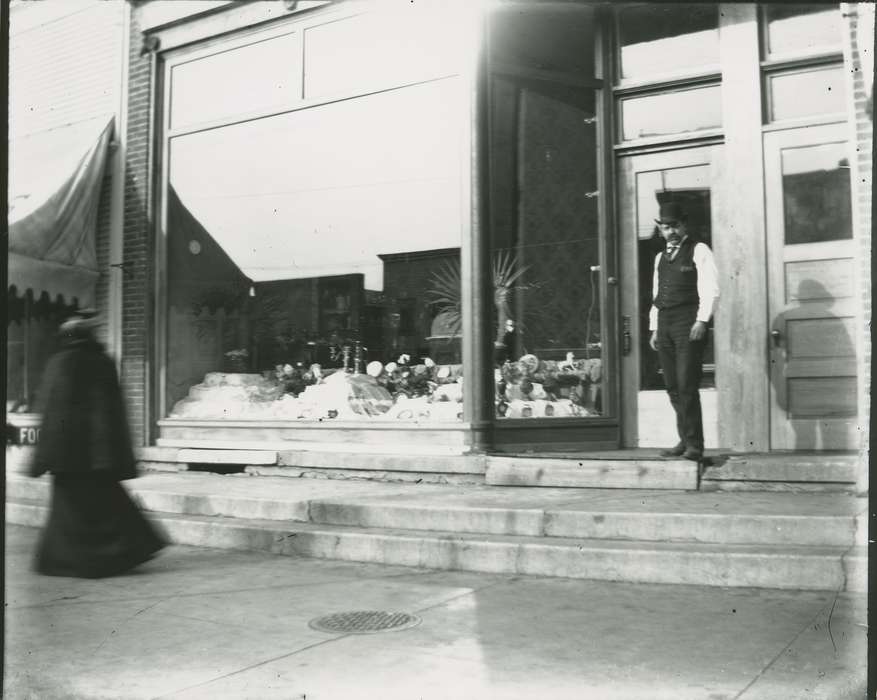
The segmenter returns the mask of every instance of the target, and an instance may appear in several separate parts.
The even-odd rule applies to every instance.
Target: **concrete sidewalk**
[[[103,580],[40,577],[29,570],[37,530],[9,524],[7,528],[5,696],[6,700],[73,698],[175,698],[350,700],[359,699],[572,699],[775,700],[864,698],[866,675],[866,599],[864,594],[624,583],[440,571],[176,546],[129,575]],[[310,628],[309,621],[326,614],[360,610],[405,612],[420,619],[415,627],[371,634],[329,633]]]

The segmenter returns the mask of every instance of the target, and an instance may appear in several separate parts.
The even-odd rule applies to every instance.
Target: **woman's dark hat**
[[[687,215],[681,203],[675,201],[661,202],[659,208],[659,217],[655,221],[659,224],[670,222],[683,222],[687,220]]]
[[[76,309],[61,325],[59,329],[61,333],[68,333],[88,331],[95,329],[100,325],[101,321],[100,316],[97,310],[89,307],[89,308]]]

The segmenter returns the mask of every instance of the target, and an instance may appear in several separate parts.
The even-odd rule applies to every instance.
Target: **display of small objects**
[[[507,418],[600,416],[600,389],[602,374],[602,364],[600,359],[576,359],[571,351],[563,361],[541,360],[533,354],[525,355],[515,362],[508,361],[495,371],[496,387],[495,405],[497,417]]]
[[[374,360],[363,367],[357,352],[354,368],[324,369],[321,365],[283,364],[261,374],[211,372],[206,375],[203,382],[191,387],[188,396],[175,403],[170,418],[261,420],[380,420],[426,422],[458,422],[463,420],[463,373],[461,364],[438,365],[429,357],[414,365],[407,353],[386,364]],[[599,359],[576,360],[570,352],[565,361],[547,361],[528,354],[495,370],[496,388],[496,416],[503,418],[586,416],[599,415],[601,364]]]

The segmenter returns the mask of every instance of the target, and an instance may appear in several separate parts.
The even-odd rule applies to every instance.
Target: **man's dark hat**
[[[675,221],[687,221],[687,215],[681,203],[677,201],[669,201],[660,203],[659,208],[659,217],[655,220],[658,224]]]

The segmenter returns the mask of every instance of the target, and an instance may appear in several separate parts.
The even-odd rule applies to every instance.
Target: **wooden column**
[[[470,451],[483,452],[490,446],[494,414],[492,349],[493,345],[492,318],[493,296],[490,250],[489,193],[489,82],[487,68],[488,33],[486,15],[481,15],[477,21],[479,25],[473,72],[469,82],[470,125],[469,130],[469,178],[464,178],[464,182],[469,182],[470,202],[469,225],[464,227],[461,245],[461,296],[463,301],[462,328],[462,358],[464,370],[464,416],[471,426]]]
[[[766,237],[764,192],[761,87],[757,4],[722,3],[720,7],[720,27],[724,145],[720,180],[714,186],[716,214],[714,218],[713,245],[720,277],[720,298],[715,320],[719,434],[719,444],[741,452],[769,450],[770,406],[768,352]]]

